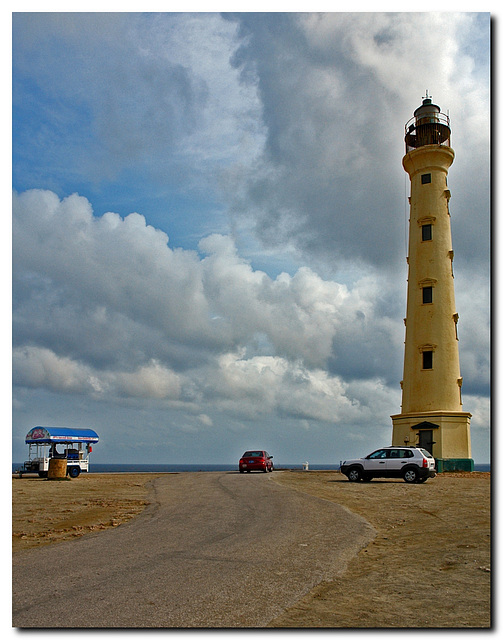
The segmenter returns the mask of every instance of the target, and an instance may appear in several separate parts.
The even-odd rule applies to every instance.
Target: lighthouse
[[[462,380],[459,361],[458,315],[455,307],[452,235],[449,203],[451,195],[447,182],[448,172],[455,155],[451,145],[450,120],[427,94],[405,126],[405,153],[402,164],[410,179],[407,302],[405,324],[405,340],[401,414],[391,415],[393,427],[392,445],[415,445],[425,448],[436,458],[438,471],[459,470],[473,471],[470,435],[470,413],[463,411],[462,400]]]

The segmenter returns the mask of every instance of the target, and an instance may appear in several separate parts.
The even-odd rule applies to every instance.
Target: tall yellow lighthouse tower
[[[405,127],[406,154],[403,159],[403,166],[410,179],[410,199],[407,305],[405,324],[405,346],[401,413],[391,416],[393,424],[392,445],[417,445],[429,450],[437,460],[438,471],[457,470],[473,470],[470,436],[470,414],[462,410],[462,378],[460,374],[457,321],[454,292],[453,257],[449,206],[450,192],[447,185],[448,170],[454,159],[454,152],[450,145],[451,132],[449,119],[427,95]]]

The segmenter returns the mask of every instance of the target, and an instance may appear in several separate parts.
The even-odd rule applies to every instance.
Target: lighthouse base
[[[431,411],[427,412],[404,413],[391,416],[393,424],[392,446],[417,446],[428,450],[437,461],[437,472],[452,471],[473,471],[473,461],[471,457],[470,426],[471,414],[466,412]]]

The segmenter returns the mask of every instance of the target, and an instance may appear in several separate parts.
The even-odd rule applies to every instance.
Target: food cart
[[[24,473],[37,473],[41,477],[47,477],[51,459],[66,459],[67,465],[67,474],[75,479],[80,473],[89,471],[89,456],[92,451],[92,445],[100,441],[97,433],[91,429],[87,429],[60,427],[46,427],[38,426],[32,428],[26,436],[25,443],[29,445],[29,451],[28,460],[24,462],[23,466],[19,471],[20,477]]]

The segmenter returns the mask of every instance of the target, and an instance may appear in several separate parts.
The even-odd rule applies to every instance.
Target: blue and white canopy
[[[61,427],[48,427],[36,426],[31,429],[26,436],[25,443],[27,444],[68,443],[96,443],[100,440],[96,432],[90,429],[84,429]]]

